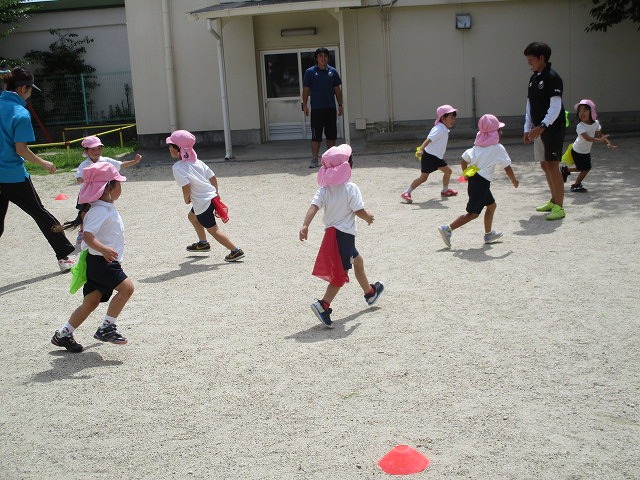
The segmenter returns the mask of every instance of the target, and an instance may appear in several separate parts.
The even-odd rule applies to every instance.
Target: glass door
[[[302,90],[302,81],[305,70],[315,64],[314,57],[315,50],[298,49],[294,50],[261,52],[263,85],[264,111],[264,119],[267,141],[278,140],[311,139],[310,118],[305,116],[301,108]],[[330,48],[330,65],[335,67],[336,61],[336,48]],[[339,117],[338,132],[342,138],[342,117]]]

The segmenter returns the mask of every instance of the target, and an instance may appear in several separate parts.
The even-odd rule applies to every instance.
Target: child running
[[[430,173],[439,170],[443,173],[441,196],[446,197],[455,196],[459,192],[448,187],[452,171],[444,160],[444,155],[446,151],[450,129],[454,126],[456,121],[457,109],[449,105],[441,105],[437,110],[435,125],[430,131],[426,139],[418,148],[415,155],[421,159],[421,173],[419,177],[412,181],[409,187],[401,194],[401,198],[407,203],[412,203],[412,198],[411,194],[413,190],[423,183],[428,179]]]
[[[579,172],[578,176],[574,184],[570,188],[571,192],[587,192],[587,190],[582,184],[582,182],[589,172],[591,168],[591,149],[594,142],[607,143],[607,148],[617,148],[617,146],[612,144],[609,140],[609,135],[603,135],[600,124],[597,119],[596,105],[592,100],[586,99],[582,99],[574,108],[576,109],[579,122],[576,128],[577,136],[573,144],[571,153],[575,166],[569,167],[563,163],[560,167],[564,183],[572,172]]]
[[[83,182],[82,173],[84,168],[97,162],[107,162],[113,165],[119,172],[122,168],[126,168],[138,164],[143,157],[137,153],[134,159],[127,161],[121,161],[102,156],[104,146],[98,136],[89,136],[84,138],[81,144],[83,148],[82,156],[86,158],[77,168],[75,175],[77,183],[81,184]],[[75,208],[79,210],[78,215],[81,220],[90,206],[87,204],[82,204],[78,203]],[[81,245],[83,233],[81,224],[80,229],[76,241],[76,249]]]
[[[244,252],[231,241],[228,236],[221,231],[216,223],[216,215],[225,222],[228,220],[226,207],[220,199],[217,179],[213,171],[203,162],[199,160],[193,147],[196,139],[194,135],[185,130],[176,130],[165,140],[169,147],[169,152],[173,159],[179,159],[173,166],[173,174],[176,181],[182,189],[185,203],[193,205],[187,217],[195,230],[198,237],[198,241],[186,247],[187,251],[194,252],[210,252],[210,245],[206,238],[207,230],[218,243],[229,249],[230,253],[223,258],[228,262],[235,262],[245,257]]]
[[[495,175],[495,168],[498,164],[502,167],[516,189],[519,184],[510,165],[511,160],[505,148],[500,142],[501,128],[506,126],[493,115],[487,114],[481,117],[478,122],[478,131],[473,147],[463,152],[461,165],[464,173],[468,178],[468,194],[469,198],[466,209],[467,213],[458,217],[449,225],[443,225],[439,227],[439,231],[446,246],[450,248],[452,231],[477,218],[485,206],[486,208],[484,219],[484,243],[490,244],[502,237],[503,233],[492,229],[493,217],[497,206],[489,186]]]
[[[50,343],[77,354],[83,350],[83,346],[75,341],[73,333],[101,303],[109,301],[114,289],[117,293],[110,301],[103,322],[94,335],[95,339],[116,344],[126,344],[127,340],[117,329],[116,322],[117,318],[134,291],[134,285],[122,269],[121,264],[124,253],[124,225],[114,203],[120,197],[122,189],[121,182],[126,181],[126,177],[120,175],[116,168],[108,162],[98,162],[85,168],[83,172],[83,182],[79,196],[79,202],[91,205],[84,219],[83,250],[88,250],[86,257],[86,282],[83,288],[84,301],[71,315],[68,321],[54,333]],[[73,221],[64,224],[65,229],[77,225]]]
[[[383,283],[369,284],[364,267],[364,261],[355,246],[356,226],[355,217],[358,216],[370,225],[374,220],[374,216],[365,210],[362,195],[357,185],[350,181],[353,160],[351,147],[345,143],[328,149],[322,156],[321,161],[322,165],[317,176],[319,187],[306,214],[298,236],[301,241],[307,240],[309,226],[318,211],[324,207],[325,233],[312,274],[329,282],[324,297],[311,305],[313,312],[326,327],[333,328],[330,305],[342,286],[349,281],[348,272],[353,263],[355,277],[363,290],[365,302],[369,305],[374,305],[384,290]]]

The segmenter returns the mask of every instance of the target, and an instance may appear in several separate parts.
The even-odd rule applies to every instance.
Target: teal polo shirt
[[[35,141],[35,137],[29,112],[26,108],[26,101],[20,97],[17,93],[4,90],[0,96],[0,183],[17,183],[24,182],[29,175],[24,165],[24,158],[17,154],[15,147],[16,142],[22,142],[27,143]]]

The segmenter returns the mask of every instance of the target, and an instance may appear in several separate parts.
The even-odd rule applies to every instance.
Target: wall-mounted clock
[[[471,27],[471,15],[469,14],[456,14],[456,29],[470,29]]]

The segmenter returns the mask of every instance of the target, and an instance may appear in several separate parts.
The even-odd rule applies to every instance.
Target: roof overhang
[[[221,3],[208,7],[189,12],[188,16],[195,20],[225,18],[237,16],[254,16],[272,14],[315,11],[331,9],[335,9],[357,7],[361,7],[366,0],[317,0],[313,1],[271,0],[249,0],[247,1]]]

